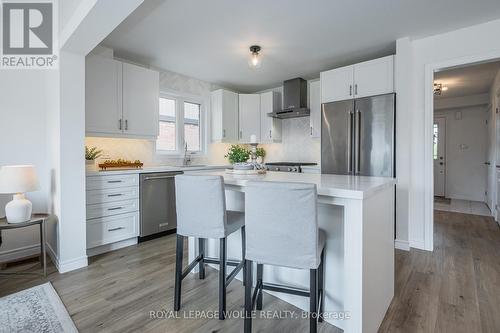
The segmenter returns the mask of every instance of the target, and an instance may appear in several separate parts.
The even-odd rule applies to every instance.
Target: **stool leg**
[[[317,331],[317,296],[318,292],[317,285],[317,269],[311,269],[310,272],[310,314],[309,312],[310,319],[309,317],[310,325],[310,333],[316,333]]]
[[[205,239],[201,238],[199,238],[199,254],[201,255],[201,259],[199,263],[199,279],[205,279],[205,265],[203,259],[204,261],[205,245]]]
[[[323,317],[325,300],[324,283],[324,273],[325,255],[325,251],[323,248],[321,255],[321,261],[318,272],[318,288],[319,292],[318,295],[321,294],[320,309],[318,309],[318,320],[319,322],[323,322]]]
[[[242,251],[242,261],[244,262],[245,260],[246,242],[245,227],[244,225],[241,229],[241,233]],[[246,266],[244,263],[243,267],[243,286],[245,286],[246,274]]]
[[[246,275],[245,280],[246,281],[245,288],[245,310],[244,329],[244,333],[251,333],[252,329],[252,272],[252,261],[248,260],[245,260],[246,271]]]
[[[220,257],[219,280],[219,320],[225,320],[226,302],[226,245],[226,238],[220,238]]]
[[[183,252],[183,239],[184,237],[178,234],[177,236],[176,253],[175,281],[174,302],[174,311],[180,311],[181,297],[182,272]]]
[[[257,285],[258,285],[262,286],[263,280],[263,264],[257,264]],[[262,310],[263,304],[263,295],[262,288],[260,288],[257,295],[256,305],[256,309],[258,310]]]

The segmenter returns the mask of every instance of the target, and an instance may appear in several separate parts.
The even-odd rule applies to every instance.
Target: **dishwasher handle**
[[[141,179],[145,181],[151,180],[155,180],[168,179],[174,178],[176,175],[183,174],[183,172],[176,172],[174,173],[168,174],[156,176],[143,176],[145,177]]]

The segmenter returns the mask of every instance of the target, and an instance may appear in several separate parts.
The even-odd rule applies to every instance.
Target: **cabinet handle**
[[[108,211],[120,210],[124,208],[122,207],[115,207],[111,208],[108,208]]]
[[[168,221],[167,223],[161,223],[160,222],[159,227],[165,227],[169,225]]]
[[[122,194],[108,194],[108,197],[118,197],[124,195]]]
[[[312,137],[313,133],[313,128],[314,127],[310,126],[310,134]]]
[[[359,85],[355,84],[355,95],[359,94],[358,93],[358,86]]]
[[[242,131],[241,129],[239,133],[240,135],[240,140],[242,137]]]
[[[126,228],[123,227],[118,227],[109,229],[108,228],[108,232],[116,231],[121,230]]]
[[[269,130],[269,138],[272,138],[272,130]]]
[[[122,130],[122,119],[119,119],[119,130]]]
[[[352,85],[350,85],[349,88],[349,96],[352,96]]]
[[[226,136],[226,132],[224,128],[223,130],[223,138],[227,137]]]
[[[125,130],[128,131],[128,119],[126,119],[125,122]]]
[[[107,181],[107,183],[120,183],[123,181],[121,180],[109,180],[111,181]]]

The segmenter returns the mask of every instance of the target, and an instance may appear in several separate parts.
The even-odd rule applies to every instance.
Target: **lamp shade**
[[[14,166],[6,166],[0,167],[0,193],[24,193],[39,190],[39,183],[34,166],[28,165],[16,165]]]

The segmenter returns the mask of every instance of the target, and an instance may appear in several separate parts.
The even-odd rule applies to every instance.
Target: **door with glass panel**
[[[445,156],[446,150],[446,145],[445,141],[446,135],[446,119],[442,117],[434,117],[433,134],[433,152],[434,174],[434,196],[445,197],[446,171],[446,160]]]

